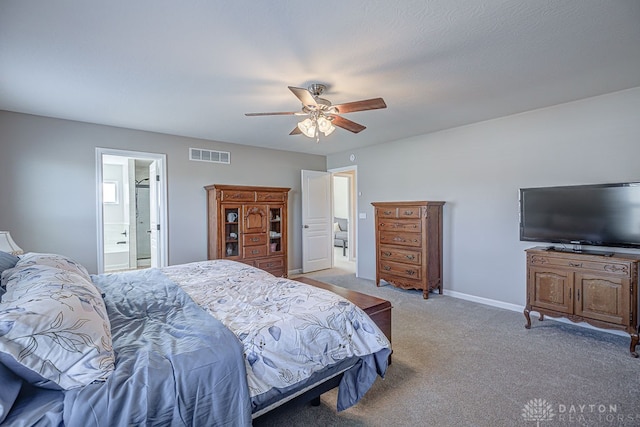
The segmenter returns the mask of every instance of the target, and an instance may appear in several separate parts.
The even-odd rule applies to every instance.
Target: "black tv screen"
[[[532,188],[520,188],[520,241],[529,241],[583,245],[640,248],[640,182],[628,183]]]

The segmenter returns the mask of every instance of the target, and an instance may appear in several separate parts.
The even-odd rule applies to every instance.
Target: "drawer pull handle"
[[[392,239],[395,241],[402,242],[406,241],[402,238],[397,236]]]
[[[250,239],[252,240],[250,241],[255,242],[257,242],[261,239],[257,237],[254,237]]]
[[[386,271],[388,271],[392,269],[390,268],[392,267],[385,265],[381,267]]]
[[[414,275],[416,272],[413,270],[406,270],[406,273],[410,276]]]
[[[413,211],[406,211],[405,210],[404,215],[412,215],[413,213]]]
[[[252,252],[250,253],[255,254],[259,254],[260,252],[260,250],[252,250]]]
[[[406,258],[410,260],[414,260],[415,258],[415,256],[413,255],[406,255]]]
[[[392,211],[384,211],[384,214],[387,215],[388,215],[392,214]]]
[[[579,263],[569,262],[569,266],[574,267],[582,267],[582,263]]]
[[[391,252],[385,251],[384,250],[383,255],[388,257],[391,256]]]

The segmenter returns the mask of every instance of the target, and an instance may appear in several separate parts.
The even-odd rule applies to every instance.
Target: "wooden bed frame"
[[[331,291],[347,299],[360,308],[370,317],[391,342],[391,314],[392,306],[390,302],[386,300],[323,282],[307,277],[299,277],[292,279],[309,285]],[[294,408],[310,403],[314,406],[320,405],[320,396],[324,393],[338,386],[341,380],[343,375],[340,374],[322,383],[289,401],[281,406],[274,409],[256,418],[257,420],[266,415],[280,412],[284,410],[288,411]],[[391,364],[391,356],[389,356],[389,364]]]

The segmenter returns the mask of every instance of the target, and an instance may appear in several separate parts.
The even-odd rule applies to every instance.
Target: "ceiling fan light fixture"
[[[316,136],[316,123],[309,118],[306,118],[306,119],[298,123],[298,127],[303,134],[308,137],[313,138]]]
[[[335,129],[330,120],[329,120],[324,117],[319,117],[317,120],[318,128],[320,132],[322,132],[325,136],[329,136]]]

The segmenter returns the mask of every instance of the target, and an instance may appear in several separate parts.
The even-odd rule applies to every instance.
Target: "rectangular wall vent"
[[[190,152],[189,156],[190,160],[196,161],[200,161],[216,163],[230,164],[230,152],[219,151],[211,150],[196,148],[189,148]]]

